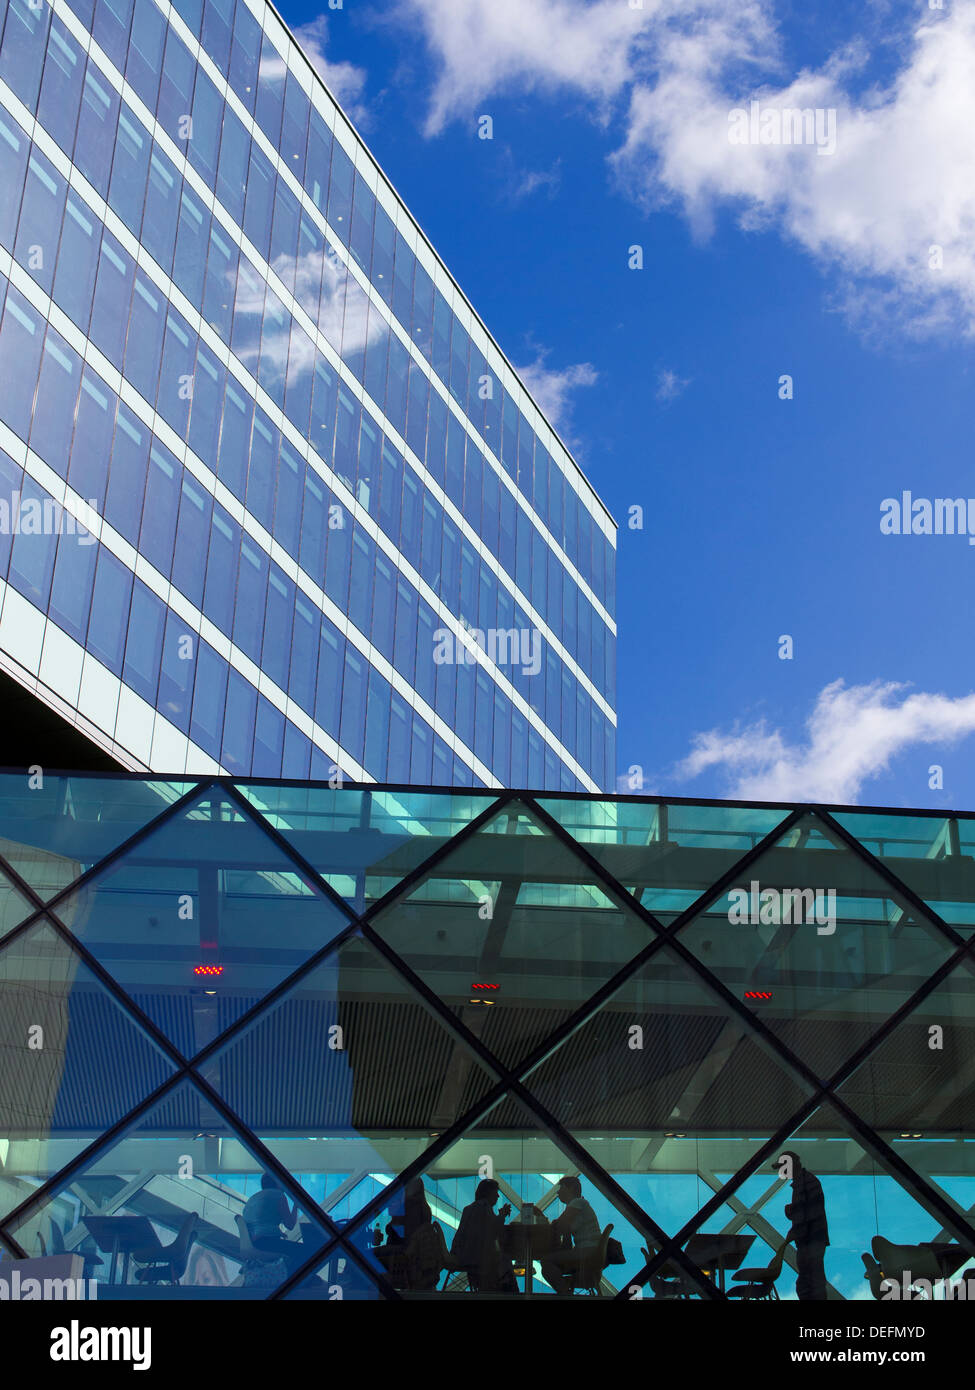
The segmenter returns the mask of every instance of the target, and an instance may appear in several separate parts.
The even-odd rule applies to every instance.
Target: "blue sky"
[[[283,0],[282,14],[310,50],[386,172],[510,359],[520,368],[620,525],[618,557],[618,772],[640,766],[646,792],[961,808],[975,806],[975,703],[970,622],[975,550],[964,535],[881,535],[883,499],[975,497],[972,327],[975,303],[975,0],[870,0],[858,6],[765,0],[436,0]],[[730,144],[728,112],[757,100],[764,111],[801,107],[834,113],[835,147]],[[479,115],[493,116],[494,140],[477,139]],[[644,507],[643,530],[627,528],[630,506]],[[643,246],[644,269],[628,268],[630,246]],[[780,399],[779,378],[793,377],[793,399]],[[795,643],[791,661],[778,656],[784,634]]]

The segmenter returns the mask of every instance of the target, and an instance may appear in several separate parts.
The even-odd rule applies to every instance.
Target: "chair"
[[[873,1258],[865,1253],[861,1257],[865,1267],[865,1275],[875,1299],[883,1299],[882,1284],[885,1280],[893,1280],[899,1283],[906,1273],[914,1279],[928,1281],[933,1285],[949,1278],[970,1257],[960,1246],[949,1244],[898,1245],[879,1235],[872,1238]]]
[[[234,1219],[238,1228],[240,1243],[240,1261],[245,1264],[266,1265],[283,1260],[280,1252],[263,1250],[253,1245],[248,1228],[242,1214],[237,1214]]]
[[[778,1301],[778,1296],[775,1285],[783,1266],[786,1244],[783,1244],[775,1254],[769,1266],[763,1269],[754,1267],[739,1269],[732,1274],[732,1281],[740,1283],[740,1287],[728,1289],[728,1297],[746,1300],[759,1300]]]
[[[684,1299],[699,1296],[701,1290],[686,1275],[681,1267],[672,1261],[667,1261],[655,1274],[650,1276],[649,1283],[655,1299]],[[651,1252],[644,1248],[640,1249],[648,1265],[656,1250]]]
[[[76,1245],[71,1253],[78,1253],[84,1260],[84,1279],[93,1279],[96,1270],[100,1270],[104,1263],[91,1236],[87,1234],[84,1239]],[[56,1220],[50,1219],[50,1228],[51,1254],[68,1253],[62,1229]],[[43,1238],[39,1235],[43,1253],[45,1253]]]
[[[190,1212],[186,1217],[173,1241],[168,1245],[159,1249],[136,1249],[132,1251],[132,1259],[145,1265],[136,1272],[137,1281],[143,1283],[160,1283],[167,1275],[171,1285],[176,1286],[186,1269],[189,1251],[193,1242],[199,1217],[197,1212]]]
[[[589,1251],[582,1253],[579,1262],[569,1273],[571,1281],[571,1293],[579,1289],[596,1296],[601,1296],[601,1288],[602,1274],[608,1263],[608,1242],[614,1226],[611,1222],[602,1232],[598,1244]]]

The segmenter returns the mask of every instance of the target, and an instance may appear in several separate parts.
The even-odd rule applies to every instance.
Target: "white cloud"
[[[345,61],[333,62],[326,57],[328,30],[328,18],[323,14],[310,21],[293,29],[294,36],[311,63],[330,91],[352,120],[361,125],[368,124],[368,110],[360,103],[367,77],[365,70]]]
[[[677,373],[670,369],[665,368],[658,372],[655,396],[658,401],[665,402],[672,400],[679,396],[690,383],[690,379],[681,378]]]
[[[678,766],[677,775],[690,779],[715,768],[723,772],[728,783],[727,795],[744,800],[809,801],[855,804],[862,785],[888,769],[892,760],[916,744],[950,744],[975,732],[975,694],[953,698],[941,694],[907,693],[906,685],[884,681],[846,688],[840,679],[822,689],[806,725],[806,739],[791,744],[779,730],[769,729],[764,721],[726,733],[716,729],[693,738],[693,751]]]
[[[789,74],[783,66],[772,0],[647,0],[640,11],[618,0],[400,0],[401,8],[420,22],[439,64],[426,128],[435,133],[452,117],[467,117],[492,95],[530,90],[584,98],[591,111],[618,133],[612,164],[623,185],[649,207],[671,203],[682,208],[698,237],[708,235],[718,205],[734,207],[745,230],[774,227],[836,273],[842,306],[863,326],[883,314],[921,333],[953,325],[975,332],[975,35],[975,0],[955,0],[941,12],[917,4],[898,28],[890,16],[887,35],[898,66],[882,85],[871,85],[867,44],[850,43],[816,68]],[[728,113],[754,99],[767,107],[836,110],[836,150],[824,158],[813,145],[731,144]]]
[[[593,385],[598,378],[598,373],[591,363],[576,364],[560,369],[550,369],[545,366],[548,350],[540,350],[532,364],[515,369],[542,413],[556,430],[566,435],[571,419],[571,393],[581,387]]]

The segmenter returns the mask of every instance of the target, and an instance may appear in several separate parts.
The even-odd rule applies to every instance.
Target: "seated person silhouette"
[[[421,1179],[413,1179],[391,1200],[389,1210],[390,1219],[386,1228],[386,1240],[389,1245],[408,1245],[420,1228],[432,1222],[433,1218]]]
[[[261,1190],[249,1198],[243,1209],[242,1216],[252,1244],[259,1250],[278,1254],[289,1266],[298,1266],[307,1256],[308,1252],[303,1250],[301,1241],[289,1240],[280,1233],[282,1225],[288,1230],[295,1230],[299,1217],[297,1205],[292,1209],[275,1178],[268,1173],[261,1177]]]
[[[499,1184],[494,1179],[484,1179],[477,1185],[473,1202],[465,1207],[451,1245],[451,1257],[454,1266],[466,1272],[471,1289],[475,1291],[487,1290],[518,1293],[511,1260],[503,1255],[500,1248],[501,1232],[512,1209],[507,1202],[496,1214],[494,1208],[500,1195]]]
[[[592,1255],[600,1243],[601,1234],[597,1218],[591,1205],[583,1198],[580,1179],[576,1176],[561,1178],[557,1193],[558,1199],[565,1205],[565,1211],[552,1223],[554,1237],[562,1243],[562,1248],[554,1250],[542,1260],[542,1275],[557,1293],[572,1293],[575,1273],[588,1256]]]

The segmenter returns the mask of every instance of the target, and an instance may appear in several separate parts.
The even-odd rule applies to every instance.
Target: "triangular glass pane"
[[[607,1002],[522,1080],[524,1085],[598,1163],[671,1235],[682,1228],[711,1196],[709,1181],[716,1168],[741,1166],[811,1097],[811,1089],[792,1076],[771,1052],[752,1039],[745,1024],[675,954],[666,949],[657,951]]]
[[[100,1286],[99,1297],[126,1296],[124,1290],[135,1289],[166,1298],[173,1274],[180,1288],[208,1286],[208,1296],[264,1298],[327,1244],[333,1233],[307,1206],[292,1201],[236,1129],[228,1124],[193,1083],[187,1079],[10,1226],[10,1232],[30,1255],[52,1245],[82,1252]],[[189,1244],[168,1257],[166,1248],[181,1238]],[[171,1270],[168,1260],[180,1256]]]
[[[894,874],[945,921],[964,936],[975,931],[975,819],[957,816],[924,816],[867,812],[833,812],[834,819],[852,834]]]
[[[955,949],[940,929],[916,915],[911,907],[866,863],[838,839],[834,845],[823,823],[812,813],[749,867],[741,882],[730,887],[680,930],[679,940],[823,1080],[833,1073],[840,1061],[865,1040],[930,977]]]
[[[390,890],[488,807],[495,798],[489,793],[459,792],[378,791],[320,786],[288,786],[242,783],[239,788],[251,803],[329,884],[359,912]]]
[[[790,814],[789,809],[657,802],[546,798],[538,803],[661,922],[668,925]]]
[[[506,1096],[405,1186],[396,1184],[387,1203],[371,1219],[353,1224],[344,1237],[407,1298],[428,1299],[462,1295],[500,1298],[588,1291],[612,1297],[642,1268],[650,1231],[633,1225],[599,1186],[600,1175],[596,1164],[582,1172],[533,1114],[514,1099]],[[623,1249],[623,1264],[603,1263],[599,1242],[609,1225]],[[578,1179],[578,1196],[572,1184],[558,1195],[560,1178]]]
[[[9,879],[0,869],[0,941],[36,910],[34,905]]]
[[[497,1083],[368,942],[354,937],[310,972],[201,1065],[201,1073],[238,1116],[329,1214],[344,1223],[486,1094]]]
[[[484,828],[453,849],[406,895],[379,912],[371,926],[506,1066],[513,1066],[563,1021],[654,938],[653,930],[631,912],[623,898],[611,898],[585,863],[520,805],[510,803]]]
[[[48,925],[40,924],[27,929],[0,951],[0,1092],[0,1218],[28,1199],[32,1190],[66,1166],[170,1076],[175,1067],[84,964],[82,960]]]
[[[925,1138],[929,1146],[923,1152],[934,1152],[929,1145],[937,1144],[937,1153],[975,1150],[975,1025],[975,965],[964,961],[933,990],[869,1054],[836,1091],[846,1104],[888,1140]],[[958,1177],[975,1170],[975,1153],[965,1165],[955,1162]]]
[[[342,912],[239,807],[216,788],[207,792],[58,904],[58,915],[185,1056],[193,1056],[348,925]]]
[[[193,787],[194,782],[135,778],[21,775],[0,773],[0,855],[46,902],[144,827]]]

